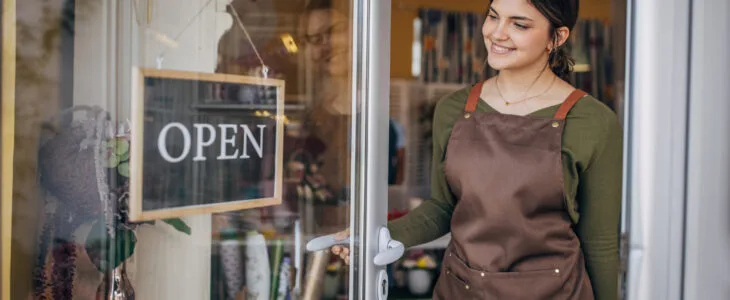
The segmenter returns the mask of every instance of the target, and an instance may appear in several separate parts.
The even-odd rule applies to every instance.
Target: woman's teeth
[[[515,50],[512,48],[503,47],[495,44],[492,44],[491,49],[493,53],[498,54],[506,54],[511,52]]]

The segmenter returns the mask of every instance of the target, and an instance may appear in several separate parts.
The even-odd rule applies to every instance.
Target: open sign
[[[283,169],[283,157],[284,81],[244,76],[147,69],[136,69],[133,74],[132,129],[130,163],[130,221],[141,221],[171,218],[194,214],[213,213],[281,204]]]

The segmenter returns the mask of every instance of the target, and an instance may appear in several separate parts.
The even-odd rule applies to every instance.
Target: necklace
[[[548,92],[552,87],[558,76],[554,76],[552,81],[548,88],[541,93],[540,94],[524,98],[514,101],[507,101],[501,92],[501,90],[499,87],[499,73],[495,79],[496,88],[499,95],[502,100],[506,106],[513,104],[522,102],[531,99],[541,96]],[[535,84],[545,71],[548,68],[544,68],[522,95],[523,98]]]

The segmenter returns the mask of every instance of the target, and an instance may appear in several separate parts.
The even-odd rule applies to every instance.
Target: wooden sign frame
[[[0,267],[0,299],[7,300],[11,299],[11,265],[12,261],[11,254],[13,205],[13,167],[15,132],[15,97],[16,55],[16,0],[3,0],[0,20],[2,20],[2,55],[0,63],[1,69],[1,81],[2,101],[0,114],[2,135],[1,148],[1,157],[0,167],[2,171],[1,178],[0,197],[0,254],[1,258]]]
[[[130,152],[130,188],[129,219],[134,222],[167,219],[199,214],[207,214],[249,209],[282,204],[283,172],[284,101],[285,84],[283,80],[225,74],[216,74],[140,68],[134,68],[132,72],[132,134]],[[145,98],[145,82],[146,78],[151,78],[191,80],[218,83],[226,83],[275,87],[277,92],[275,111],[276,136],[274,178],[274,196],[269,198],[244,199],[211,204],[203,204],[155,210],[143,210],[143,179],[144,147],[143,142],[144,138]],[[241,109],[256,109],[257,105],[241,105]],[[217,109],[237,109],[231,105],[222,105]],[[205,106],[212,109],[216,109],[213,104]],[[273,107],[269,106],[264,109],[270,109]]]

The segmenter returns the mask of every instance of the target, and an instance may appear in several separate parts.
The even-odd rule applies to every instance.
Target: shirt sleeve
[[[577,193],[577,200],[580,217],[577,225],[576,232],[582,243],[582,247],[586,262],[587,271],[590,278],[596,300],[614,300],[618,298],[619,252],[618,248],[619,238],[622,189],[622,165],[623,153],[622,130],[614,115],[607,123],[605,134],[589,165],[579,176],[579,181]]]
[[[441,100],[438,103],[435,109],[432,127],[432,141],[431,188],[431,197],[406,215],[388,223],[392,238],[403,243],[407,248],[413,246],[429,242],[447,234],[450,230],[451,217],[454,210],[455,200],[446,180],[443,167],[447,142],[449,138],[455,117],[451,114],[452,108],[446,106],[453,106],[450,102]]]

